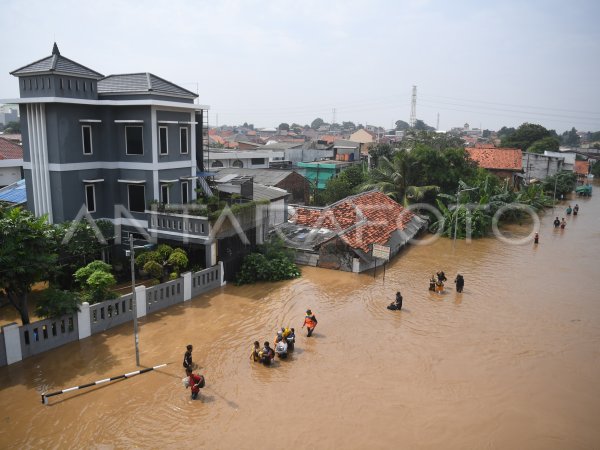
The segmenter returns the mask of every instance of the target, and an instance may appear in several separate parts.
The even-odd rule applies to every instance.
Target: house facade
[[[148,204],[154,200],[166,203],[188,203],[196,197],[196,176],[198,169],[202,170],[203,124],[208,107],[193,103],[198,95],[150,73],[137,73],[105,76],[61,55],[55,43],[51,55],[10,72],[19,79],[20,98],[9,101],[19,105],[23,140],[23,165],[29,208],[38,216],[46,214],[51,224],[75,219],[84,207],[94,219],[107,219],[122,225],[148,228]]]

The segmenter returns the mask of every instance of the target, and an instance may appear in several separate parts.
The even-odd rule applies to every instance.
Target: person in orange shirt
[[[305,318],[304,323],[301,328],[307,327],[307,337],[311,336],[318,322],[315,315],[314,315],[310,309],[307,309]]]

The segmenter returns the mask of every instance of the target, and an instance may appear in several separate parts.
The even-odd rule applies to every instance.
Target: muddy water
[[[411,246],[387,268],[386,277],[304,268],[302,278],[294,281],[248,287],[230,286],[140,321],[141,361],[146,366],[169,362],[167,368],[108,385],[51,398],[49,406],[41,406],[39,393],[64,388],[134,370],[132,326],[127,325],[0,370],[1,448],[182,448],[312,448],[316,449],[411,448],[498,448],[559,449],[596,448],[600,447],[600,297],[597,286],[600,245],[600,195],[590,200],[579,200],[581,215],[569,219],[565,231],[553,231],[551,212],[541,219],[540,245],[509,246],[494,238],[456,244],[444,239],[427,246]],[[288,325],[300,328],[305,307],[311,307],[320,321],[313,338],[300,333],[292,358],[267,369],[248,360],[252,341],[272,340],[277,326]],[[209,382],[200,401],[191,401],[181,382],[181,361],[186,343],[194,343],[194,358]],[[465,293],[457,295],[452,286],[442,296],[427,292],[429,274],[441,268],[452,280],[457,271],[465,275]],[[386,310],[397,289],[403,292],[405,308],[401,313]],[[526,227],[513,226],[504,231],[513,237],[528,232]]]

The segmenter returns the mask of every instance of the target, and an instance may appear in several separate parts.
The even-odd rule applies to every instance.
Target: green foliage
[[[399,120],[395,122],[395,130],[400,131],[405,131],[409,129],[410,127],[410,125],[406,122],[402,120]]]
[[[591,172],[594,176],[596,178],[600,178],[600,163],[597,162],[592,165]]]
[[[21,127],[20,122],[12,121],[10,121],[5,125],[3,130],[5,134],[16,133],[21,133]]]
[[[318,194],[317,203],[321,205],[330,204],[356,193],[358,186],[362,184],[366,179],[366,174],[364,166],[361,164],[355,164],[345,169],[336,177],[329,179],[326,183],[325,189]]]
[[[552,136],[551,132],[541,125],[528,123],[522,123],[513,133],[503,136],[501,142],[502,147],[519,148],[526,151],[530,146],[541,139]]]
[[[315,130],[322,126],[325,122],[320,118],[316,118],[316,119],[312,121],[310,127]]]
[[[381,143],[374,145],[369,148],[369,154],[371,157],[371,166],[376,167],[380,158],[384,157],[390,159],[394,152],[394,148],[390,144],[384,143]]]
[[[549,195],[553,195],[556,187],[556,198],[560,198],[561,195],[565,195],[573,191],[575,188],[577,180],[577,175],[572,172],[560,172],[553,176],[547,177],[544,181],[542,185],[543,191],[549,194]]]
[[[116,294],[110,290],[117,283],[111,272],[112,268],[110,265],[98,260],[92,262],[76,271],[74,277],[81,290],[80,296],[82,301],[86,301],[92,304],[116,297]]]
[[[559,140],[554,137],[548,136],[538,140],[533,143],[527,150],[529,152],[542,154],[546,151],[558,151],[560,144]]]
[[[415,130],[426,131],[435,131],[435,127],[430,126],[426,124],[423,120],[417,119],[415,122],[414,128]]]
[[[152,277],[160,280],[160,282],[164,282],[171,273],[176,273],[178,277],[181,270],[187,268],[189,261],[187,254],[184,249],[178,248],[174,249],[167,244],[161,244],[153,251],[146,251],[137,255],[135,259],[135,265],[140,268]]]
[[[8,208],[0,205],[0,268],[0,289],[3,289],[11,305],[19,312],[23,324],[29,324],[29,316],[27,298],[33,284],[40,281],[48,280],[55,268],[57,259],[53,237],[54,231],[53,227],[47,223],[45,216],[37,218],[30,212],[19,208]]]
[[[290,130],[290,125],[287,123],[281,123],[278,127],[279,130],[283,130],[288,131]]]
[[[259,248],[259,252],[250,254],[245,257],[240,270],[237,275],[236,285],[249,284],[262,281],[277,281],[299,277],[301,274],[299,269],[293,261],[294,258],[293,251],[284,247],[283,243],[279,238],[275,238]]]
[[[75,313],[79,311],[80,299],[75,293],[61,290],[50,287],[43,292],[37,302],[36,309],[36,316],[44,318],[52,318]]]
[[[590,142],[599,141],[600,141],[600,131],[596,131],[589,134],[588,138]]]
[[[400,144],[400,149],[413,150],[416,146],[421,145],[440,151],[451,148],[464,148],[464,142],[460,137],[447,133],[438,133],[434,131],[427,131],[411,129],[406,132],[404,138]]]
[[[86,220],[75,224],[72,222],[66,222],[55,226],[55,230],[54,239],[58,256],[58,263],[51,279],[52,284],[57,286],[61,289],[68,290],[72,288],[74,280],[73,275],[78,269],[84,266],[90,261],[92,261],[100,257],[102,248],[105,246],[97,237],[92,226]],[[111,222],[104,220],[100,220],[95,223],[106,242],[114,236],[114,228]]]
[[[577,131],[574,127],[569,131],[567,131],[563,133],[561,137],[563,144],[568,146],[575,147],[579,146],[580,144],[580,138],[578,134],[577,135]]]

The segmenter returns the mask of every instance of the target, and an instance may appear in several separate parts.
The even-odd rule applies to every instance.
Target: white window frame
[[[186,204],[189,203],[189,199],[188,182],[186,181],[182,181],[181,184],[181,202],[182,204]],[[184,192],[186,197],[184,202]]]
[[[159,126],[159,134],[158,139],[159,151],[159,155],[168,155],[168,146],[169,148],[168,141],[168,127],[166,126]],[[162,130],[165,130],[165,140],[166,148],[164,149],[163,150],[162,145],[161,134]]]
[[[144,153],[144,143],[143,128],[145,128],[141,125],[127,125],[123,128],[125,128],[125,139],[126,155],[137,156],[142,156]],[[142,153],[129,153],[128,149],[127,140],[128,142],[127,135],[127,129],[129,128],[141,128],[142,130]]]
[[[83,154],[86,155],[92,155],[93,153],[93,134],[91,125],[83,125],[81,126],[82,132],[82,144]],[[90,152],[86,154],[85,147],[85,135],[84,130],[85,128],[89,129],[90,143]]]
[[[160,185],[160,199],[161,203],[166,204],[170,204],[170,189],[169,184],[164,183]],[[163,189],[166,189],[166,201],[164,201]]]
[[[180,145],[180,154],[189,154],[189,132],[188,127],[180,127],[179,137]],[[182,131],[185,130],[186,142],[186,149],[185,153],[181,147],[182,135]]]
[[[144,205],[146,204],[145,189],[145,185],[141,184],[127,184],[127,191],[128,209],[129,211],[135,213],[143,213],[140,211],[133,211],[131,210],[130,201],[130,195],[129,186],[140,186],[142,187],[144,191],[143,195],[144,201]]]
[[[93,184],[85,184],[84,187],[84,191],[86,204],[86,208],[87,208],[89,213],[93,213],[96,212],[96,207],[97,205],[95,193],[95,185]],[[88,188],[92,188],[93,204],[94,202],[93,209],[89,209],[88,198]]]

